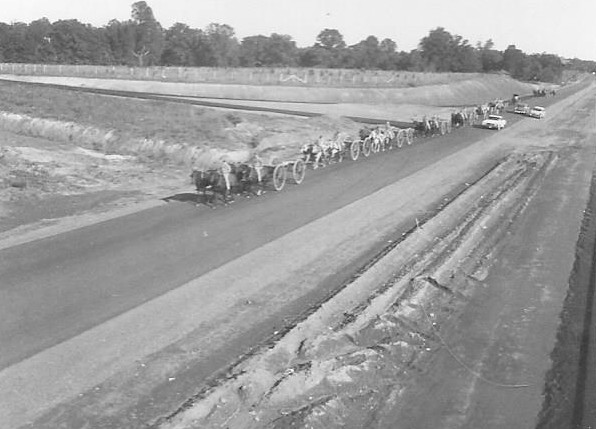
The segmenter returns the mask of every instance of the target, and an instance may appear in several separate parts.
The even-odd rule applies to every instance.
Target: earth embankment
[[[225,99],[309,103],[382,103],[417,104],[439,106],[467,105],[481,103],[496,98],[509,98],[513,93],[528,94],[538,85],[517,81],[507,75],[471,75],[470,79],[457,81],[449,84],[429,85],[405,88],[336,88],[269,86],[225,84],[180,83],[153,81],[133,81],[68,77],[1,75],[2,79],[45,83],[118,90],[123,90],[197,97]]]

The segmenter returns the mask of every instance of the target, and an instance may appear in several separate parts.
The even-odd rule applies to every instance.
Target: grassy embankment
[[[266,151],[284,147],[284,139],[290,147],[293,139],[304,142],[314,137],[308,128],[330,132],[339,125],[327,119],[301,119],[268,117],[256,114],[232,113],[182,104],[157,101],[146,101],[103,96],[23,84],[0,82],[0,124],[0,128],[19,134],[43,137],[55,141],[69,143],[107,153],[132,154],[151,159],[183,164],[208,162],[226,152],[231,152],[240,158],[247,157],[252,150]],[[285,133],[294,135],[289,139],[283,137]]]
[[[242,113],[233,113],[161,101],[145,101],[117,98],[0,81],[0,115],[0,128],[22,134],[47,138],[109,153],[130,154],[182,164],[204,165],[213,163],[223,152],[238,160],[247,159],[252,151],[265,152],[279,152],[280,159],[293,156],[300,145],[321,135],[331,134],[339,130],[355,136],[359,126],[350,121],[324,117],[307,120]],[[414,88],[303,88],[239,85],[150,83],[155,92],[164,85],[190,95],[198,90],[204,97],[212,93],[231,98],[266,99],[282,101],[353,103],[374,107],[412,104],[446,106],[480,103],[492,99],[530,91],[531,86],[500,75],[471,75],[469,80]],[[112,81],[93,80],[99,85],[110,85]],[[140,82],[129,81],[132,87]]]

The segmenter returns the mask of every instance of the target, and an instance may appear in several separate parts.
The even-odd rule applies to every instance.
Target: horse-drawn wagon
[[[281,191],[284,187],[290,175],[295,184],[301,184],[305,178],[306,170],[306,165],[303,159],[298,158],[290,161],[277,162],[267,165],[263,165],[262,168],[266,171],[270,171],[271,175],[266,177],[271,177],[272,184],[277,191]]]
[[[289,161],[279,162],[275,160],[265,163],[258,156],[249,162],[231,163],[224,160],[217,168],[211,168],[204,170],[192,170],[191,179],[197,190],[197,198],[208,204],[216,202],[218,196],[222,197],[224,203],[227,204],[236,195],[247,194],[259,195],[271,186],[278,191],[282,191],[290,175],[295,184],[301,184],[305,177],[306,166],[304,161],[299,158]]]

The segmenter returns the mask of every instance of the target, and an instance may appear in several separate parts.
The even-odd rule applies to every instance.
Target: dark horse
[[[273,177],[274,166],[263,165],[259,163],[253,164],[241,164],[237,166],[236,172],[241,192],[245,193],[249,193],[253,195],[260,195],[265,192],[265,186]]]
[[[465,124],[465,119],[464,114],[460,111],[456,112],[451,113],[451,119],[452,125],[454,128],[463,127]]]
[[[224,203],[227,204],[230,200],[233,200],[233,194],[241,192],[241,183],[236,172],[232,171],[229,175],[229,185],[226,181],[223,173],[217,169],[212,169],[205,171],[195,170],[190,174],[191,179],[197,190],[197,201],[199,196],[203,196],[203,201],[209,204],[210,203],[215,202],[218,194],[222,196]]]

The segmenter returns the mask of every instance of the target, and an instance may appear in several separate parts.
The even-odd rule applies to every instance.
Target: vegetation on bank
[[[258,114],[228,112],[184,104],[153,100],[142,100],[104,96],[43,86],[38,86],[0,81],[0,129],[27,136],[41,137],[58,142],[68,143],[110,154],[127,154],[136,155],[146,160],[178,164],[207,164],[225,153],[233,152],[239,157],[248,157],[252,151],[257,151],[267,157],[286,151],[294,153],[304,142],[311,141],[321,134],[330,135],[338,129],[345,129],[355,133],[356,126],[352,121],[327,117],[303,119],[267,116]]]
[[[396,42],[387,38],[381,41],[373,34],[356,44],[347,46],[339,30],[327,28],[321,31],[313,45],[300,49],[289,35],[277,34],[248,36],[239,41],[232,26],[213,22],[204,29],[196,29],[182,23],[176,23],[166,30],[162,27],[145,1],[138,1],[132,5],[131,19],[124,21],[112,20],[105,26],[98,28],[73,20],[60,20],[53,23],[44,18],[28,23],[0,23],[0,62],[51,64],[133,65],[143,66],[156,65],[191,67],[294,67],[452,72],[485,72],[506,71],[516,79],[560,82],[563,70],[571,68],[586,71],[596,71],[596,62],[577,60],[565,61],[553,54],[526,54],[511,44],[505,51],[495,50],[492,40],[474,45],[459,35],[453,35],[443,28],[436,28],[420,41],[418,48],[409,52],[398,51]]]

